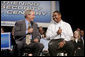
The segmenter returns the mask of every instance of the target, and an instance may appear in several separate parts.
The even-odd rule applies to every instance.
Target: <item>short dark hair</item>
[[[57,13],[61,15],[61,12],[56,10],[57,11],[52,12],[54,13]]]

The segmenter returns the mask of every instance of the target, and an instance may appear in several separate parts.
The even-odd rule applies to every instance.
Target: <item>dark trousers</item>
[[[22,56],[24,51],[25,52],[25,51],[29,53],[32,53],[33,54],[33,56],[39,56],[41,51],[42,52],[43,48],[45,47],[43,46],[44,45],[38,42],[38,43],[31,43],[28,45],[25,43],[25,41],[23,40],[22,41],[17,41],[17,48],[16,51],[17,51],[18,56]],[[27,51],[26,50],[27,50]]]
[[[84,53],[82,49],[77,49],[75,55],[76,56],[84,56]]]
[[[57,52],[58,53],[61,51],[65,51],[67,54],[67,56],[74,56],[74,47],[72,42],[70,41],[66,41],[66,44],[62,47],[64,48],[57,48],[59,47],[58,43],[64,40],[62,39],[54,39],[50,41],[48,45],[49,48],[48,49],[51,57],[52,56],[57,56]]]
[[[17,56],[22,56],[23,54],[23,50],[24,44],[24,40],[18,41],[17,39],[16,42],[16,47],[14,51],[14,52],[16,55]]]
[[[39,43],[31,43],[28,45],[23,46],[27,49],[29,49],[28,53],[32,53],[34,57],[35,56],[40,56],[40,54],[42,51],[44,47],[43,44],[42,44],[38,42]]]

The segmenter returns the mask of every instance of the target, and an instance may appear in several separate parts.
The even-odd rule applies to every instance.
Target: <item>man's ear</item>
[[[61,18],[61,15],[59,13],[59,18]]]

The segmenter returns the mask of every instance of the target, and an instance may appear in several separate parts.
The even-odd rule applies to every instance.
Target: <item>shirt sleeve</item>
[[[52,25],[50,25],[47,30],[46,35],[47,38],[50,39],[54,38],[57,34],[57,33],[52,30],[54,30],[54,26]]]
[[[67,24],[66,29],[66,36],[65,34],[66,38],[65,39],[66,41],[71,40],[72,35],[73,37],[73,32],[71,27],[70,24]]]

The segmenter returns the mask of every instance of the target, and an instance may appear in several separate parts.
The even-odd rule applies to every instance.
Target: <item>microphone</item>
[[[60,26],[59,29],[61,29]],[[61,33],[60,36],[61,38]]]
[[[31,28],[33,28],[33,21],[31,21],[30,24],[31,24]]]
[[[33,28],[33,21],[30,21],[30,24],[27,25],[29,25],[28,29]]]

